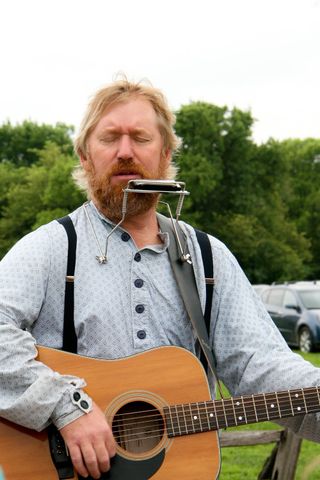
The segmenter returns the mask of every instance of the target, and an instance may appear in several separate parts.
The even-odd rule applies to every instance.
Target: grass
[[[219,480],[256,480],[267,458],[276,444],[261,445],[242,447],[226,447],[221,450],[221,454],[222,466]],[[320,445],[309,441],[303,440],[298,462],[296,476],[296,480],[320,480]],[[270,422],[255,424],[237,428],[237,430],[272,430],[281,428],[278,425]],[[300,353],[304,358],[316,366],[320,368],[320,353],[304,354]]]

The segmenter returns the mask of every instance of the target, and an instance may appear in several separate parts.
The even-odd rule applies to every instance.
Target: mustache
[[[133,160],[129,159],[128,160],[124,159],[119,161],[107,172],[106,171],[105,177],[110,178],[114,175],[129,174],[138,175],[142,177],[140,178],[149,178],[150,174],[143,166],[136,164]]]

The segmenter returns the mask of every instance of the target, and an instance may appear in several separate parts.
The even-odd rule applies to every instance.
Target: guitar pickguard
[[[100,480],[147,480],[151,478],[161,466],[165,457],[165,448],[152,458],[137,461],[124,458],[118,454],[111,460],[111,469],[108,473],[104,474],[100,477]],[[79,476],[79,480],[93,480],[92,477],[86,478]]]

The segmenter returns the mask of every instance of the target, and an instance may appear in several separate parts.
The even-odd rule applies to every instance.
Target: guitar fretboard
[[[223,399],[219,400],[169,406],[164,407],[164,411],[168,437],[173,437],[197,433],[229,427],[272,420],[320,411],[320,404],[319,387],[310,387],[312,388],[296,389],[292,390]]]

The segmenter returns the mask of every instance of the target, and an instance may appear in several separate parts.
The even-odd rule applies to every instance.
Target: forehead
[[[123,101],[105,109],[95,129],[101,130],[102,129],[115,128],[123,130],[143,129],[148,130],[159,129],[159,124],[157,115],[151,103],[145,99],[134,98],[124,101]]]

